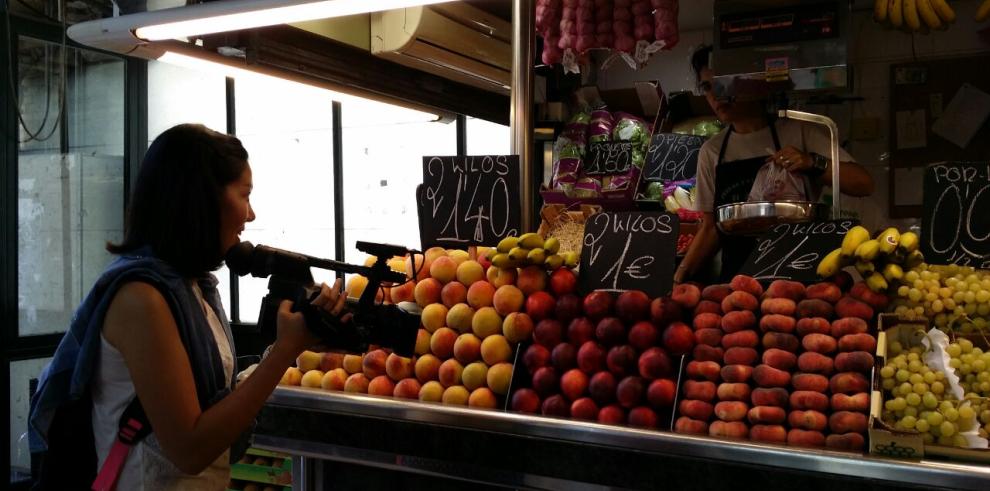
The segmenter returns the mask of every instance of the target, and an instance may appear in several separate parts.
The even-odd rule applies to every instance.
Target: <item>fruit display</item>
[[[945,29],[955,21],[956,15],[947,0],[875,0],[874,9],[874,20],[879,23],[884,24],[913,33],[917,32],[927,34],[932,30]],[[983,7],[977,14],[977,20],[979,20]]]
[[[876,341],[869,328],[875,309],[854,294],[870,291],[860,284],[848,293],[830,281],[806,287],[800,283],[783,280],[774,281],[766,289],[754,278],[738,275],[728,284],[707,286],[701,293],[701,300],[695,308],[694,326],[697,345],[687,366],[674,430],[678,432],[792,445],[857,450],[864,449],[868,421],[870,378]]]
[[[565,266],[569,268],[575,268],[579,261],[579,254],[573,251],[560,251],[560,241],[554,237],[545,239],[537,233],[528,233],[518,237],[507,237],[501,240],[496,248],[486,252],[486,257],[492,265],[502,269],[530,266],[540,266],[552,271]]]

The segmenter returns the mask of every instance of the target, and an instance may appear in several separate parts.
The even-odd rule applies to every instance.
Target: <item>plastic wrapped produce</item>
[[[592,48],[597,47],[596,29],[594,11],[594,0],[578,0],[578,6],[576,12],[576,25],[577,39],[575,48],[578,53],[583,53]]]
[[[558,138],[554,145],[553,177],[551,187],[555,190],[562,191],[568,194],[572,192],[577,182],[582,160],[585,153],[590,116],[587,111],[580,111],[572,117],[564,131]]]
[[[601,182],[599,179],[592,177],[582,177],[574,186],[571,196],[577,198],[595,198],[601,196],[602,186]]]
[[[633,35],[634,28],[633,17],[631,10],[632,0],[615,0],[613,11],[613,37],[614,35],[613,49],[620,52],[628,53],[632,53],[635,48],[636,41]]]
[[[560,39],[556,46],[562,50],[575,49],[577,40],[577,0],[563,0],[563,6],[561,15],[561,19],[559,23]]]
[[[653,8],[654,26],[654,40],[664,42],[664,49],[668,50],[676,46],[679,40],[678,15],[679,7],[678,0],[651,0],[651,4]]]
[[[614,5],[612,0],[595,0],[596,41],[598,47],[612,47],[614,42],[612,19]]]
[[[542,21],[538,16],[538,29],[542,24],[542,28],[539,31],[544,39],[543,50],[541,57],[543,63],[550,65],[560,63],[563,55],[563,50],[558,47],[560,40],[560,27],[562,12],[562,0],[543,0]]]
[[[654,18],[652,14],[652,7],[649,0],[633,0],[630,10],[633,16],[633,38],[637,41],[652,42],[654,37]]]
[[[612,135],[613,141],[625,141],[633,143],[632,154],[632,165],[636,167],[642,168],[645,163],[646,153],[649,147],[650,135],[649,128],[645,121],[638,117],[627,113],[618,112],[613,115],[615,119],[615,125]]]
[[[588,132],[588,139],[589,143],[597,143],[610,141],[612,137],[612,132],[614,128],[614,120],[612,115],[605,106],[592,111],[590,124]]]

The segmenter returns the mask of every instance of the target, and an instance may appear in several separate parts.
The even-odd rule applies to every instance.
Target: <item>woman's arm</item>
[[[684,258],[674,275],[674,283],[680,283],[692,277],[697,271],[699,266],[707,262],[719,248],[719,238],[715,226],[714,213],[704,212],[697,233],[692,241]]]

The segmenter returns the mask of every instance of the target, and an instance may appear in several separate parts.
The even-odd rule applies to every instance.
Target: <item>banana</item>
[[[480,255],[488,260],[489,262],[493,260],[493,258],[500,252],[495,248],[486,248],[486,250],[482,253]]]
[[[557,254],[554,254],[546,257],[544,264],[546,268],[552,271],[560,268],[564,263],[563,257]]]
[[[529,251],[526,258],[527,262],[534,265],[540,265],[544,264],[547,255],[544,249],[540,248],[534,248]]]
[[[515,247],[507,254],[510,260],[517,263],[521,263],[525,261],[531,249],[520,247]]]
[[[952,23],[955,21],[956,15],[953,9],[947,4],[946,0],[930,0],[931,5],[936,13],[940,18],[940,19],[946,23]]]
[[[518,266],[517,262],[511,260],[508,254],[504,253],[500,253],[495,255],[492,259],[492,265],[499,268],[505,269],[514,268]]]
[[[888,283],[880,273],[873,272],[866,279],[866,284],[872,291],[877,292],[882,292],[886,291],[888,287]]]
[[[869,274],[875,272],[875,266],[873,262],[856,261],[855,266],[856,270],[863,276],[865,277]]]
[[[875,0],[874,11],[874,20],[879,23],[883,23],[887,19],[888,13],[888,6],[889,0]]]
[[[560,244],[558,239],[554,237],[550,237],[544,241],[542,248],[550,255],[557,254],[559,251]]]
[[[919,15],[926,25],[933,29],[941,29],[943,25],[942,21],[936,13],[930,1],[931,0],[916,0]]]
[[[906,257],[905,262],[905,267],[909,269],[913,269],[919,266],[924,263],[924,257],[921,251],[915,250]]]
[[[898,242],[897,249],[900,253],[907,255],[917,251],[920,243],[919,235],[911,231],[901,234]]]
[[[857,248],[864,242],[870,239],[870,233],[865,227],[857,225],[848,231],[844,236],[841,247],[841,254],[844,256],[850,257],[854,255]]]
[[[877,238],[881,252],[888,254],[893,253],[899,243],[900,233],[896,228],[890,227],[881,233]]]
[[[978,9],[976,15],[975,20],[978,22],[982,22],[990,18],[990,0],[984,0]]]
[[[889,282],[893,282],[902,279],[904,274],[903,269],[898,264],[889,263],[885,265],[882,271],[883,277]]]
[[[518,237],[506,237],[500,241],[496,248],[498,253],[507,253],[517,246],[519,239]]]
[[[544,244],[544,239],[539,234],[535,233],[526,233],[519,237],[518,247],[529,249],[542,248]]]
[[[903,12],[904,22],[911,31],[917,31],[921,29],[921,22],[917,8],[917,0],[903,0]]]
[[[888,15],[892,25],[895,27],[899,28],[904,25],[903,6],[904,0],[891,0],[888,9]]]
[[[820,262],[817,268],[817,274],[823,278],[828,278],[837,274],[841,268],[841,264],[842,248],[837,248],[825,256]]]
[[[874,260],[880,252],[880,244],[878,240],[872,239],[864,242],[856,249],[855,256],[859,262],[869,262]]]
[[[568,251],[561,254],[564,259],[564,263],[567,267],[572,268],[577,267],[580,261],[580,257],[577,252],[572,251]]]

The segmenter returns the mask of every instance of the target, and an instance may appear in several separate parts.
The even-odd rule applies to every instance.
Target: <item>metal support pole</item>
[[[832,219],[837,220],[841,217],[840,194],[841,196],[840,181],[839,138],[838,128],[834,120],[826,116],[810,113],[792,110],[780,110],[778,115],[783,118],[787,118],[819,124],[827,127],[830,134],[830,156],[832,164],[831,174],[832,178]]]
[[[510,128],[512,136],[511,153],[519,155],[521,167],[520,172],[521,179],[520,188],[522,201],[521,232],[534,231],[533,217],[535,216],[534,205],[535,195],[533,157],[534,152],[533,127],[533,62],[535,55],[535,5],[533,0],[513,0],[512,47],[513,52],[512,75],[510,101]]]

